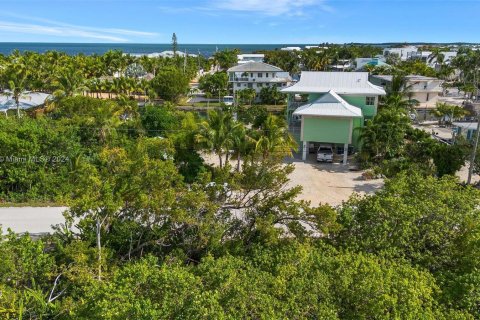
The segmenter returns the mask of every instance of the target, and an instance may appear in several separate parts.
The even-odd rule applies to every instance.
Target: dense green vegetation
[[[395,75],[387,92],[387,96],[383,98],[380,104],[378,113],[372,120],[368,120],[365,126],[360,128],[359,137],[362,142],[362,148],[358,155],[358,159],[364,168],[372,168],[374,176],[380,174],[388,177],[392,177],[405,170],[413,168],[428,175],[435,174],[440,177],[446,175],[454,175],[465,163],[472,147],[460,135],[453,146],[433,139],[430,134],[420,129],[413,128],[409,113],[414,112],[413,108],[418,102],[409,98],[409,89],[401,75]],[[441,118],[447,116],[454,119],[466,114],[462,108],[445,104],[438,104],[437,109],[433,111]]]
[[[110,98],[125,96],[132,99],[142,97],[146,100],[151,100],[158,98],[175,102],[180,96],[188,93],[188,84],[197,74],[198,70],[203,69],[209,70],[212,62],[204,57],[190,57],[184,58],[178,55],[172,58],[150,58],[146,56],[135,57],[120,51],[110,51],[102,55],[81,55],[71,56],[54,51],[41,54],[30,52],[21,53],[17,51],[7,56],[0,55],[0,90],[7,89],[11,91],[16,99],[21,96],[27,91],[40,91],[54,94],[56,98],[87,94],[98,98],[102,96]],[[151,78],[144,78],[149,73]]]
[[[288,175],[294,168],[282,164],[282,159],[295,146],[282,121],[258,107],[247,108],[236,122],[228,109],[212,112],[203,120],[168,106],[142,109],[112,101],[83,97],[61,99],[53,111],[43,116],[2,119],[5,136],[2,141],[14,152],[21,150],[32,157],[39,154],[66,156],[66,163],[44,162],[2,163],[2,195],[7,200],[62,198],[69,207],[66,223],[53,235],[36,240],[11,234],[4,236],[0,242],[0,256],[3,262],[0,268],[0,312],[3,318],[113,319],[190,318],[317,318],[340,319],[379,318],[472,319],[479,316],[478,301],[480,218],[478,214],[480,195],[476,189],[459,185],[452,176],[437,178],[410,166],[408,173],[398,172],[377,195],[353,198],[338,208],[295,200],[301,189],[287,187]],[[196,150],[210,151],[217,155],[220,167],[206,166]],[[420,154],[425,145],[404,146],[405,152]]]
[[[353,196],[339,207],[297,200],[301,187],[290,187],[288,177],[294,167],[282,162],[297,147],[282,118],[273,116],[262,106],[227,108],[209,112],[206,118],[187,112],[177,111],[172,103],[141,107],[132,99],[136,95],[175,101],[185,93],[184,86],[196,71],[198,60],[189,59],[184,73],[182,59],[138,59],[142,67],[156,75],[144,92],[125,85],[136,77],[126,76],[120,81],[101,78],[116,73],[140,74],[123,55],[112,52],[100,57],[69,56],[53,53],[2,58],[2,87],[38,90],[57,92],[46,108],[6,118],[0,115],[0,197],[3,202],[51,201],[67,205],[66,220],[54,234],[37,239],[9,233],[0,237],[0,319],[417,319],[480,319],[480,193],[476,188],[460,184],[453,175],[464,162],[468,146],[461,143],[451,146],[432,140],[427,132],[413,129],[408,114],[415,103],[409,99],[401,78],[395,79],[377,115],[359,134],[364,141],[360,161],[386,177],[385,187],[372,196]],[[202,80],[204,87],[222,94],[226,76],[220,73]],[[217,64],[227,68],[236,52],[230,51],[216,55]],[[283,99],[276,90],[262,91],[261,99],[276,103]],[[91,81],[100,85],[86,96],[84,86]],[[218,166],[206,165],[202,156],[213,156]],[[36,69],[17,62],[40,60]],[[252,93],[246,91],[241,98],[251,105]],[[105,89],[107,82],[124,89]],[[455,111],[445,107],[445,116]]]

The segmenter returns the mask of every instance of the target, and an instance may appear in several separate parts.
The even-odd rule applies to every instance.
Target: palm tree
[[[442,124],[442,122],[450,123],[457,119],[462,117],[466,115],[468,111],[459,106],[454,105],[450,105],[446,103],[437,102],[436,107],[436,109],[432,110],[431,113],[437,117],[439,118],[439,124]],[[449,119],[447,122],[447,118]]]
[[[88,86],[86,85],[85,80],[78,70],[74,70],[73,67],[67,67],[60,71],[58,75],[54,79],[53,86],[55,89],[54,96],[59,97],[68,97],[80,95],[84,92],[89,90]]]
[[[122,113],[121,118],[125,121],[128,119],[134,118],[138,116],[137,107],[137,103],[129,98],[130,97],[124,94],[120,94],[117,98],[117,102],[118,106],[122,109]]]
[[[271,156],[278,157],[292,156],[292,150],[294,150],[298,147],[296,141],[290,133],[284,120],[278,117],[271,115],[270,114],[260,128],[260,135],[256,142],[255,151],[261,154],[264,160],[265,160]]]
[[[236,124],[232,130],[232,147],[234,151],[237,158],[237,171],[240,172],[241,161],[242,157],[246,156],[252,153],[255,149],[255,143],[254,139],[250,136],[248,131],[243,123],[240,122]]]
[[[228,162],[229,156],[229,151],[233,145],[233,134],[232,134],[235,124],[232,113],[221,110],[219,111],[214,110],[209,112],[208,119],[200,123],[198,132],[195,136],[195,140],[206,150],[213,151],[218,156],[220,169],[224,166],[223,157],[225,154],[225,166]]]
[[[412,110],[414,106],[416,106],[420,103],[416,100],[411,98],[411,93],[412,85],[407,82],[405,77],[398,74],[394,75],[390,84],[387,88],[387,95],[381,104],[382,107],[394,108],[408,110]]]
[[[10,92],[6,95],[11,95],[15,102],[17,113],[17,117],[20,118],[20,98],[26,94],[28,85],[28,73],[24,65],[18,64],[12,64],[6,67],[5,76],[7,80],[7,87]]]
[[[391,159],[397,157],[402,147],[406,132],[410,126],[411,121],[404,110],[391,107],[386,107],[377,114],[373,120],[368,120],[366,126],[359,128],[360,132],[359,138],[362,142],[362,155],[365,160],[372,160],[379,163],[385,159]]]
[[[434,48],[428,58],[428,63],[433,63],[431,62],[435,61],[435,67],[440,66],[442,66],[444,62],[445,56],[441,51],[440,48]]]

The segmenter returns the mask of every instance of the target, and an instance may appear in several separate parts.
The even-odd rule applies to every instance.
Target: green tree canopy
[[[189,78],[181,71],[177,68],[169,67],[160,70],[150,84],[160,98],[164,99],[171,102],[178,102],[178,101],[182,95],[186,95],[188,92]]]

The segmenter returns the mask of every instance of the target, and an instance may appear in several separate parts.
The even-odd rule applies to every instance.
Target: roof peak
[[[312,103],[302,106],[295,111],[294,110],[294,114],[299,115],[313,116],[334,117],[344,117],[357,118],[363,116],[362,110],[359,108],[351,105],[347,102],[339,95],[333,90],[329,90],[329,91]]]
[[[281,68],[274,66],[264,62],[252,61],[250,61],[243,64],[240,64],[228,69],[227,71],[230,72],[243,72],[252,71],[252,72],[256,71],[279,72],[284,72]]]
[[[299,82],[292,86],[282,90],[283,92],[304,93],[325,93],[333,90],[339,94],[356,94],[361,95],[365,94],[376,95],[385,95],[386,93],[383,89],[373,86],[368,80],[369,72],[325,72],[307,71],[302,73],[301,77]]]

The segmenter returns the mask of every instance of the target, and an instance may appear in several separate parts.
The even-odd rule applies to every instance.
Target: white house
[[[175,55],[182,57],[186,57],[184,56],[186,55],[190,57],[196,57],[199,55],[193,54],[188,54],[184,52],[180,51],[175,52],[170,50],[166,50],[168,51],[159,52],[156,52],[145,55],[150,58],[156,58],[160,57],[165,58],[171,58],[175,57]]]
[[[19,109],[25,110],[45,104],[46,100],[52,96],[46,93],[38,92],[28,92],[20,96],[19,103]],[[6,114],[8,109],[16,109],[17,107],[16,103],[13,97],[9,92],[10,91],[6,91],[0,94],[0,111]]]
[[[263,62],[265,57],[265,55],[263,54],[241,54],[237,55],[238,60],[238,64],[244,64],[250,62]]]
[[[351,69],[353,66],[351,60],[347,59],[338,59],[335,64],[329,65],[329,68],[333,70],[334,71],[345,71]]]
[[[418,48],[414,46],[405,46],[407,47],[395,48],[385,48],[383,52],[383,54],[386,58],[390,55],[397,55],[402,61],[406,61],[408,59],[414,54],[418,52]]]
[[[412,54],[410,58],[413,59],[418,59],[423,61],[427,63],[430,67],[434,68],[437,67],[437,59],[435,58],[431,60],[430,60],[432,53],[431,51],[419,51],[419,52]],[[450,64],[453,59],[457,56],[457,52],[453,51],[448,51],[440,53],[443,55],[443,62],[446,64]]]
[[[289,74],[278,67],[261,62],[246,62],[248,63],[238,65],[227,70],[229,77],[229,82],[232,83],[234,92],[248,88],[253,89],[258,93],[265,87],[272,87],[274,86],[279,88],[279,90],[288,86],[292,83],[292,79]]]
[[[284,47],[279,50],[283,51],[302,51],[301,47]]]

